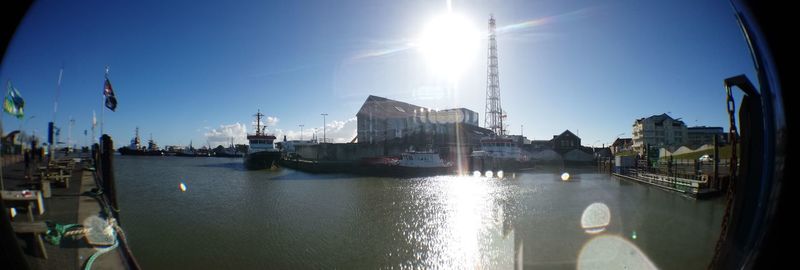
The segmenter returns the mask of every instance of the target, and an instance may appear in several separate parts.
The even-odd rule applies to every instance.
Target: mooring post
[[[715,182],[719,185],[720,181],[718,181],[719,177],[718,170],[718,164],[720,159],[719,156],[719,144],[718,137],[716,134],[713,138],[714,147],[713,168],[713,175]],[[720,188],[722,187],[717,187]]]
[[[103,192],[108,195],[112,207],[114,211],[119,209],[117,202],[116,190],[113,166],[113,157],[114,151],[113,142],[110,136],[104,134],[101,138],[102,146],[101,153],[101,172],[103,187]],[[115,213],[115,218],[118,218]]]

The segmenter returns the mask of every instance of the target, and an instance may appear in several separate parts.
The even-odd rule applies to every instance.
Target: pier
[[[99,269],[139,269],[138,264],[131,253],[124,234],[119,226],[118,206],[116,206],[113,173],[113,143],[109,136],[103,136],[104,149],[112,149],[107,155],[101,155],[99,150],[92,153],[80,153],[48,159],[33,158],[27,167],[24,161],[10,162],[4,158],[3,176],[4,185],[3,196],[3,223],[8,222],[14,230],[18,246],[24,260],[22,264],[34,269],[94,268]],[[101,221],[101,225],[113,226],[115,232],[109,243],[104,243],[98,239],[98,229],[92,226],[91,221]],[[95,144],[95,150],[100,147]]]
[[[668,191],[675,192],[688,197],[698,199],[703,199],[719,195],[725,188],[729,180],[727,173],[728,162],[719,162],[715,164],[702,164],[693,160],[669,160],[656,162],[654,167],[643,160],[629,161],[617,158],[621,160],[603,159],[597,161],[597,171],[605,172],[622,179],[654,186]],[[720,170],[720,166],[724,166],[725,170]]]

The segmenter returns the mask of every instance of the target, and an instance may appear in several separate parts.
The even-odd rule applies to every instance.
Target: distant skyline
[[[327,113],[327,136],[337,142],[350,142],[356,135],[355,113],[370,94],[436,109],[463,107],[478,112],[482,126],[485,106],[487,39],[481,37],[459,52],[459,75],[445,78],[431,68],[428,54],[420,46],[427,24],[449,11],[447,1],[349,1],[235,2],[216,5],[197,5],[194,1],[86,2],[39,1],[33,4],[10,43],[0,68],[0,80],[13,82],[25,100],[25,121],[3,114],[4,133],[20,128],[45,139],[47,123],[53,120],[54,99],[58,98],[57,126],[61,127],[61,141],[66,141],[70,117],[74,119],[73,142],[82,145],[90,140],[93,110],[117,146],[127,145],[137,125],[144,140],[152,135],[159,145],[227,145],[232,137],[236,143],[245,143],[244,133],[253,131],[253,115],[258,109],[269,117],[264,120],[279,138],[299,139],[302,124],[305,139],[310,138],[315,127],[321,137],[323,120],[320,113]],[[485,36],[490,13],[497,19],[500,91],[510,133],[538,140],[549,139],[567,129],[580,136],[585,146],[608,144],[619,135],[629,138],[634,120],[666,112],[690,126],[702,125],[728,128],[722,79],[744,73],[756,83],[751,58],[728,1],[668,1],[657,3],[630,1],[452,1],[452,11]],[[116,113],[102,108],[105,66],[119,102]],[[56,93],[60,67],[64,69],[60,93]]]

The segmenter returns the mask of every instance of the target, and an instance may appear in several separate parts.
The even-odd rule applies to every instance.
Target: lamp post
[[[326,116],[329,114],[325,113],[320,114],[323,116],[323,143],[326,143]]]
[[[302,124],[301,124],[299,126],[301,130],[300,133],[300,139],[302,142],[303,138],[303,129],[304,125]]]

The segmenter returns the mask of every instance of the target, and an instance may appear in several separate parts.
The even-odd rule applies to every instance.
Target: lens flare
[[[596,234],[605,231],[606,227],[610,224],[610,219],[611,217],[610,210],[606,204],[597,202],[599,203],[593,203],[586,208],[583,213],[581,219],[581,226],[587,233],[592,234]]]
[[[182,181],[179,185],[179,189],[183,192],[186,192],[187,188],[185,184]]]
[[[580,252],[576,262],[576,268],[579,269],[657,269],[651,260],[634,244],[621,237],[612,235],[601,235],[592,239],[584,245]]]

